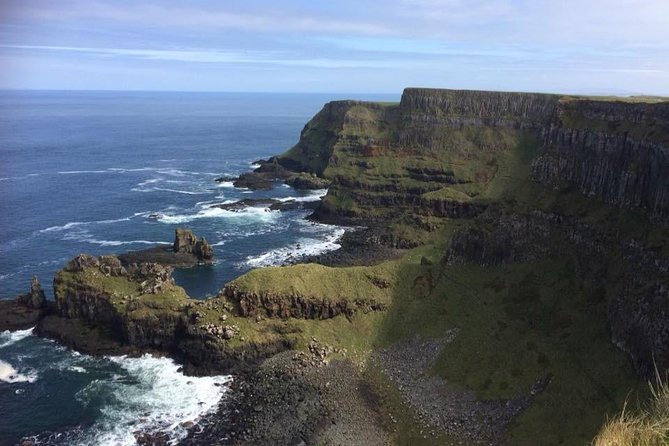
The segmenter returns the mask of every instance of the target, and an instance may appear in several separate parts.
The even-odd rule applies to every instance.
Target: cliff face
[[[551,120],[543,129],[543,144],[533,164],[533,177],[541,183],[554,188],[572,187],[585,194],[625,208],[642,210],[657,220],[666,222],[669,217],[669,103],[649,104],[631,104],[616,102],[608,102],[563,100],[559,102]]]
[[[313,172],[333,180],[330,192],[320,217],[336,216],[370,218],[369,208],[386,206],[391,203],[410,213],[425,214],[425,209],[434,208],[427,213],[448,217],[458,216],[460,210],[450,211],[459,200],[452,200],[453,191],[465,193],[464,197],[480,196],[499,168],[495,165],[528,134],[539,138],[533,147],[537,152],[532,165],[532,179],[555,189],[574,188],[588,196],[629,209],[641,210],[665,222],[669,213],[669,103],[641,103],[567,98],[554,95],[409,88],[405,90],[399,104],[380,104],[350,101],[329,102],[305,127],[297,145],[279,158],[282,165],[291,169]],[[426,201],[423,194],[446,190],[450,192],[435,203],[435,193]],[[402,168],[393,168],[386,158],[401,159]]]
[[[280,160],[299,168],[311,163],[316,153],[320,167],[311,170],[331,180],[330,191],[314,216],[326,221],[381,222],[392,232],[388,238],[394,246],[409,247],[421,243],[417,233],[431,232],[455,219],[471,222],[452,236],[444,265],[473,263],[482,267],[537,262],[547,258],[576,258],[580,278],[607,289],[608,317],[614,344],[629,353],[639,371],[647,375],[652,369],[652,358],[669,368],[669,340],[664,315],[669,313],[665,259],[666,232],[662,228],[669,220],[669,102],[639,103],[534,94],[420,89],[406,89],[399,104],[384,105],[353,102],[330,103],[306,126],[299,143]],[[649,219],[662,226],[641,223],[642,233],[623,237],[620,231],[631,225],[629,218]],[[597,221],[596,210],[611,213],[614,222]],[[588,262],[602,264],[596,275],[587,266]],[[650,242],[644,238],[652,231],[663,233]],[[587,197],[590,204],[575,205],[583,202],[574,193]],[[616,207],[632,214],[615,214]],[[614,206],[602,211],[604,204]]]

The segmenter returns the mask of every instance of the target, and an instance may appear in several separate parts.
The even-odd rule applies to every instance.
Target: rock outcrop
[[[175,231],[175,239],[171,247],[160,246],[138,251],[132,251],[119,255],[118,258],[122,265],[126,265],[145,263],[157,263],[174,267],[189,267],[202,264],[210,264],[213,260],[214,255],[213,248],[209,244],[204,237],[198,239],[192,231],[178,227]]]
[[[584,194],[624,208],[644,211],[658,221],[669,222],[669,103],[641,104],[584,100],[561,100],[557,106],[551,120],[543,129],[543,142],[538,155],[533,162],[533,177],[542,184],[561,189],[572,187]]]
[[[343,315],[350,318],[358,311],[364,312],[385,310],[386,305],[370,299],[343,299],[335,301],[313,297],[309,297],[294,293],[287,295],[282,295],[270,293],[260,293],[241,291],[232,284],[228,284],[223,290],[223,294],[232,301],[237,303],[241,315],[247,317],[255,317],[259,316],[280,318],[323,319],[328,319]]]
[[[47,302],[45,294],[37,277],[33,275],[31,282],[30,292],[26,294],[18,296],[17,300],[19,304],[23,305],[28,308],[35,309],[41,309],[47,306]]]
[[[30,290],[28,293],[20,295],[15,299],[0,299],[0,331],[11,330],[9,331],[27,329],[35,326],[44,316],[49,310],[45,294],[36,276],[32,277]]]
[[[177,228],[175,231],[175,240],[173,246],[174,253],[182,253],[193,254],[199,261],[206,262],[213,260],[213,248],[209,245],[204,237],[199,239],[194,235],[192,231],[182,228]]]

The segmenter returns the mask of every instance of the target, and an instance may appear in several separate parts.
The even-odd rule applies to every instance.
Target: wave
[[[193,191],[174,189],[168,188],[154,187],[145,189],[139,188],[132,188],[131,190],[135,192],[142,192],[144,193],[149,192],[160,191],[176,193],[190,195],[197,195],[210,194],[212,191]]]
[[[33,334],[34,327],[29,329],[12,331],[7,330],[0,333],[0,349],[11,345]]]
[[[25,373],[20,373],[10,364],[0,359],[0,381],[8,383],[31,383],[35,382],[38,378],[38,374],[34,371],[30,371]]]
[[[64,175],[82,174],[95,173],[112,173],[108,170],[73,170],[69,171],[58,171],[57,174]]]
[[[226,210],[214,207],[205,207],[205,208],[193,214],[168,215],[162,214],[158,221],[163,223],[172,224],[180,224],[199,219],[212,218],[222,218],[235,219],[239,223],[247,223],[266,222],[273,221],[281,213],[278,211],[272,211],[266,208],[249,207],[239,211],[234,211]]]
[[[85,237],[82,239],[78,237],[76,238],[88,243],[95,244],[102,246],[117,246],[138,244],[149,245],[169,245],[173,243],[161,241],[134,240],[128,241],[106,240],[100,240],[92,238],[87,238]]]
[[[297,197],[293,196],[278,198],[278,200],[284,202],[288,201],[305,202],[312,202],[321,200],[327,193],[329,189],[321,189],[317,190],[311,191],[308,195],[298,196]]]
[[[196,423],[201,417],[214,410],[227,389],[231,378],[227,376],[195,377],[182,375],[178,364],[167,358],[145,355],[139,358],[117,357],[106,358],[121,367],[125,376],[118,375],[107,380],[95,380],[75,395],[82,404],[87,405],[98,398],[100,394],[108,394],[115,403],[106,406],[101,412],[101,416],[92,427],[81,432],[74,441],[69,440],[69,444],[126,445],[136,445],[135,433],[165,433],[171,438],[167,444],[173,444],[187,436],[186,423]]]
[[[224,181],[219,183],[218,183],[217,187],[222,188],[234,188],[234,182],[232,181]]]
[[[346,228],[335,227],[334,231],[323,238],[319,239],[313,238],[301,238],[294,244],[266,252],[260,255],[247,257],[245,264],[250,267],[279,266],[304,256],[318,255],[326,252],[336,250],[342,246],[337,242],[345,234]]]
[[[99,220],[95,221],[81,222],[76,221],[74,222],[69,222],[63,225],[49,227],[38,231],[40,233],[57,232],[66,230],[71,229],[75,227],[84,226],[94,224],[110,224],[128,221],[135,216],[139,215],[141,214],[136,214],[131,217],[126,217],[115,219]]]
[[[239,226],[235,226],[222,230],[216,231],[216,234],[222,237],[247,238],[270,233],[275,233],[286,230],[289,226],[286,222],[272,222],[272,225],[266,225],[256,228],[250,230],[244,227]]]

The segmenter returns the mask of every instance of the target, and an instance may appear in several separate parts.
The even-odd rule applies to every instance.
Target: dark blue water
[[[215,246],[216,264],[175,272],[176,279],[194,298],[215,294],[223,284],[253,267],[279,263],[298,251],[316,252],[334,248],[342,229],[324,225],[313,225],[305,221],[306,211],[272,212],[260,207],[237,213],[223,211],[210,205],[243,198],[269,197],[314,200],[324,191],[305,193],[280,185],[271,191],[253,192],[214,182],[218,175],[234,175],[249,170],[252,162],[284,151],[295,143],[304,124],[326,101],[339,98],[327,95],[76,92],[0,92],[0,297],[9,298],[28,289],[30,277],[36,273],[49,293],[53,274],[78,253],[113,254],[173,241],[174,228],[184,226],[207,238]],[[133,430],[167,429],[176,438],[184,432],[178,425],[212,408],[224,390],[225,377],[185,379],[170,360],[150,358],[129,359],[109,358],[95,359],[74,353],[26,332],[0,333],[0,445],[12,444],[23,434],[39,434],[43,442],[59,444],[134,444]],[[357,99],[397,100],[388,96]],[[148,219],[149,214],[161,214],[161,220]]]

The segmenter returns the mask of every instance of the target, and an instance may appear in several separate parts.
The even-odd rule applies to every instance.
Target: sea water
[[[54,295],[50,286],[54,273],[78,253],[114,254],[172,242],[175,227],[187,227],[213,244],[216,257],[214,265],[175,271],[175,279],[192,297],[201,298],[214,294],[228,281],[253,268],[279,264],[297,255],[335,249],[343,228],[307,222],[308,211],[271,211],[263,206],[250,207],[240,212],[226,211],[214,206],[246,198],[271,198],[304,201],[318,200],[326,191],[297,191],[282,184],[268,192],[234,188],[230,182],[215,183],[216,177],[237,175],[251,169],[254,161],[277,154],[296,143],[303,125],[329,100],[351,97],[372,100],[397,100],[391,97],[278,94],[87,92],[12,92],[0,92],[0,298],[10,298],[29,289],[30,277],[37,274],[50,298]],[[167,432],[174,443],[186,434],[186,425],[214,409],[226,391],[229,377],[185,377],[169,358],[95,358],[79,354],[24,331],[0,333],[0,445],[14,444],[24,435],[36,435],[41,444],[122,445],[135,443],[134,432]]]

